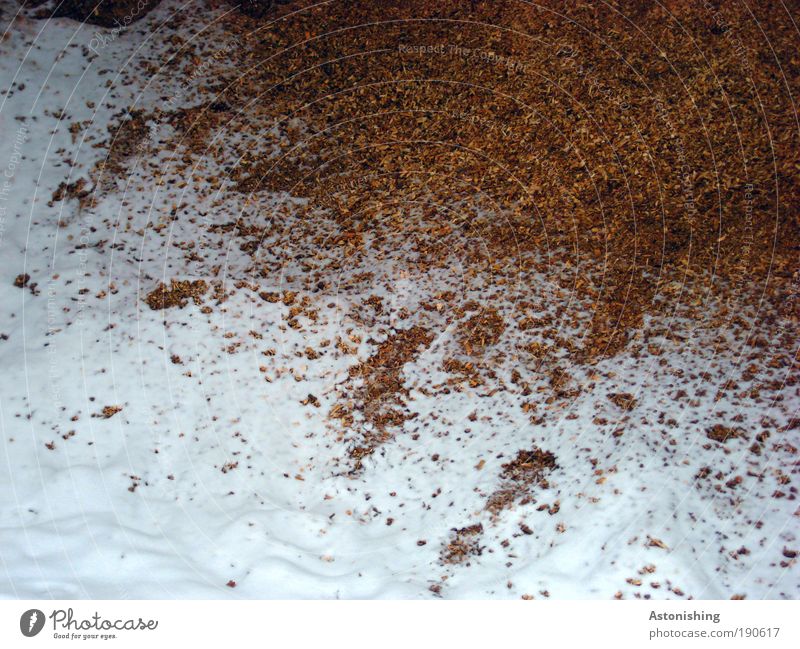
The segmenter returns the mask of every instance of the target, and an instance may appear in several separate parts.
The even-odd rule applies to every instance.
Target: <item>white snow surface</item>
[[[623,353],[589,368],[575,368],[571,378],[588,386],[546,425],[536,425],[519,406],[527,399],[514,389],[489,393],[486,385],[443,393],[430,388],[447,381],[441,365],[453,348],[453,331],[418,306],[436,291],[448,286],[463,300],[480,299],[482,287],[462,272],[454,244],[451,271],[435,275],[398,271],[409,254],[397,240],[398,256],[373,261],[378,280],[365,288],[352,279],[367,268],[340,269],[334,288],[309,296],[319,318],[298,328],[286,326],[287,305],[260,300],[258,291],[302,290],[302,262],[287,263],[277,280],[243,276],[252,260],[240,250],[238,234],[198,230],[196,222],[224,224],[253,209],[276,224],[276,245],[296,246],[297,259],[315,254],[281,233],[291,232],[295,198],[261,194],[255,203],[222,188],[169,181],[172,150],[146,148],[93,208],[69,199],[48,204],[60,183],[89,177],[112,116],[131,106],[153,108],[169,80],[119,83],[120,73],[156,57],[171,28],[161,23],[181,5],[169,1],[93,54],[86,48],[98,28],[66,20],[31,20],[3,3],[4,40],[0,44],[0,173],[5,173],[0,236],[0,356],[5,370],[0,374],[0,596],[11,598],[517,598],[695,597],[791,598],[800,595],[797,569],[782,553],[798,546],[798,508],[789,476],[796,461],[797,429],[771,439],[759,455],[749,449],[764,417],[783,425],[798,415],[798,388],[784,383],[792,368],[758,365],[753,384],[776,381],[783,387],[757,402],[729,391],[715,402],[717,387],[740,373],[745,351],[740,340],[719,351],[713,336],[677,312],[667,326],[681,340],[651,339],[659,354]],[[352,308],[367,293],[384,297],[390,314],[403,305],[437,331],[433,343],[403,370],[412,418],[352,476],[341,469],[345,451],[327,414],[349,380],[348,369],[403,323],[352,321]],[[238,290],[208,314],[191,301],[184,309],[150,310],[143,299],[161,280],[209,278],[209,250],[216,250],[222,283],[257,282],[257,291]],[[489,515],[485,499],[498,488],[503,464],[533,445],[554,453],[558,464],[530,503]],[[455,528],[482,523],[481,553],[458,565],[443,564],[440,554]],[[352,335],[357,356],[335,354],[332,344],[319,362],[306,359],[302,350]],[[527,277],[540,304],[556,304],[570,297],[545,277]],[[705,429],[734,419],[748,436],[710,445]],[[507,386],[521,332],[508,330],[498,345],[509,350],[497,373]],[[626,414],[605,398],[616,391],[635,395],[635,410]],[[204,248],[205,262],[191,261],[178,244],[191,241]],[[741,316],[758,332],[763,314],[742,309]],[[155,124],[151,138],[170,134],[168,125]],[[706,465],[714,470],[708,482],[695,477]],[[31,276],[27,288],[13,285],[20,274]],[[301,403],[310,393],[319,398],[319,408]],[[109,418],[101,416],[107,405],[123,408]],[[69,125],[86,121],[86,127],[72,134]],[[658,421],[665,409],[675,424]],[[612,434],[627,416],[622,437]],[[539,507],[559,502],[555,514]],[[680,387],[690,398],[674,400]]]

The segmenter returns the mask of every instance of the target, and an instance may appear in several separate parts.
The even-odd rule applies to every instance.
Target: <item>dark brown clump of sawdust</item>
[[[720,443],[724,443],[731,439],[743,437],[745,436],[744,431],[740,428],[731,427],[720,424],[716,424],[706,430],[706,435],[708,438]]]
[[[87,186],[86,179],[80,178],[72,183],[61,182],[53,193],[47,206],[51,207],[57,202],[68,199],[77,199],[82,206],[88,204],[88,199],[91,193],[91,189]]]
[[[260,19],[274,14],[277,5],[287,5],[291,0],[242,0],[236,3],[240,12],[254,19]]]
[[[530,492],[533,487],[538,487],[544,489],[550,487],[546,477],[553,469],[557,468],[556,457],[552,452],[544,451],[538,447],[534,447],[530,450],[520,450],[517,455],[512,461],[502,465],[501,477],[502,481],[500,488],[489,497],[486,509],[495,514],[511,506],[518,500],[524,503],[531,502]]]
[[[14,282],[14,286],[18,288],[24,288],[28,283],[30,279],[30,275],[26,274],[20,274],[15,278]]]
[[[443,564],[459,564],[467,562],[470,557],[475,556],[480,556],[484,548],[480,543],[484,529],[482,524],[479,523],[461,528],[453,529],[451,538],[442,549],[440,559]]]
[[[633,410],[637,404],[637,400],[631,393],[609,393],[607,396],[609,400],[622,410],[627,412]]]
[[[169,285],[161,283],[146,296],[145,301],[152,310],[161,310],[174,307],[184,308],[190,299],[197,305],[201,305],[201,299],[208,289],[207,283],[203,280],[178,280],[172,279]]]

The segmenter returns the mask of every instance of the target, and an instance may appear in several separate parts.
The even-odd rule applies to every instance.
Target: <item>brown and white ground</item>
[[[1,592],[20,596],[243,597],[786,598],[798,597],[799,294],[798,79],[796,7],[630,2],[584,5],[514,2],[288,2],[252,18],[214,0],[187,7],[166,0],[119,34],[4,3],[0,116],[5,134],[0,163],[13,165],[0,240],[5,270],[0,352],[18,372],[6,372],[0,385],[0,420],[7,462],[1,472]]]

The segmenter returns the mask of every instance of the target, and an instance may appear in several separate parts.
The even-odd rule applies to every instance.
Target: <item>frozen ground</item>
[[[670,318],[650,319],[623,353],[595,364],[569,364],[569,340],[579,340],[590,305],[578,303],[554,278],[564,269],[529,270],[498,281],[471,270],[481,260],[480,234],[455,231],[451,215],[432,218],[410,208],[400,229],[385,224],[355,234],[329,218],[307,219],[307,205],[286,195],[243,196],[206,180],[212,157],[187,171],[177,165],[182,149],[170,125],[153,122],[120,174],[93,184],[92,171],[106,153],[107,127],[128,107],[152,111],[166,94],[189,106],[202,87],[200,70],[189,90],[147,73],[172,35],[213,40],[214,24],[166,24],[177,3],[169,2],[104,46],[88,50],[96,28],[64,20],[30,21],[5,2],[0,50],[0,164],[3,168],[0,309],[0,434],[0,594],[5,597],[106,598],[214,597],[407,598],[431,597],[550,598],[787,598],[800,596],[795,554],[800,548],[796,494],[799,390],[795,366],[796,325],[742,288],[731,305],[701,293],[703,323],[684,313],[692,287],[667,286]],[[473,312],[555,319],[563,373],[536,360],[531,344],[553,342],[532,328],[508,326],[488,335],[491,350],[473,373],[465,366],[464,323]],[[207,282],[184,306],[150,309],[146,297],[171,279]],[[537,448],[554,455],[554,466],[512,477],[509,466],[520,452]],[[385,342],[414,327],[425,334],[388,365],[372,362]],[[374,397],[384,411],[370,413],[375,368],[403,387]],[[81,179],[98,193],[81,198],[79,185],[58,200],[58,187]],[[494,507],[505,488],[512,501]],[[373,444],[362,458],[352,449]],[[386,427],[379,415],[397,415]]]

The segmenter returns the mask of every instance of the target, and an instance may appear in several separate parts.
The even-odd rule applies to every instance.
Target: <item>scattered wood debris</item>
[[[197,305],[203,304],[201,298],[208,290],[208,284],[203,280],[177,280],[173,279],[168,286],[161,282],[153,291],[148,294],[145,301],[152,310],[161,310],[174,307],[184,308],[190,299]]]
[[[434,334],[420,326],[415,326],[397,332],[378,345],[374,354],[365,361],[351,368],[349,374],[351,382],[357,385],[350,390],[350,396],[334,405],[329,416],[341,422],[347,427],[353,426],[355,409],[359,412],[358,431],[344,429],[343,437],[351,440],[349,455],[355,462],[353,472],[361,469],[363,459],[373,453],[377,447],[386,442],[412,416],[404,406],[403,397],[408,393],[404,383],[403,367],[418,355],[421,348],[431,343]]]
[[[442,563],[449,564],[458,564],[466,562],[471,557],[481,555],[484,548],[480,543],[484,530],[482,523],[478,523],[458,529],[453,529],[451,539],[442,550],[441,557]]]
[[[554,454],[534,446],[531,450],[520,450],[515,459],[502,465],[501,480],[501,487],[488,498],[486,509],[494,514],[511,506],[519,500],[531,502],[532,498],[530,491],[532,487],[538,487],[544,489],[550,487],[546,477],[550,472],[558,466]]]
[[[99,414],[93,416],[105,419],[108,419],[112,417],[123,409],[123,407],[118,405],[109,405],[105,406]]]
[[[731,439],[745,437],[746,433],[743,429],[726,426],[720,424],[716,424],[706,430],[706,435],[708,438],[720,443],[724,443]]]

